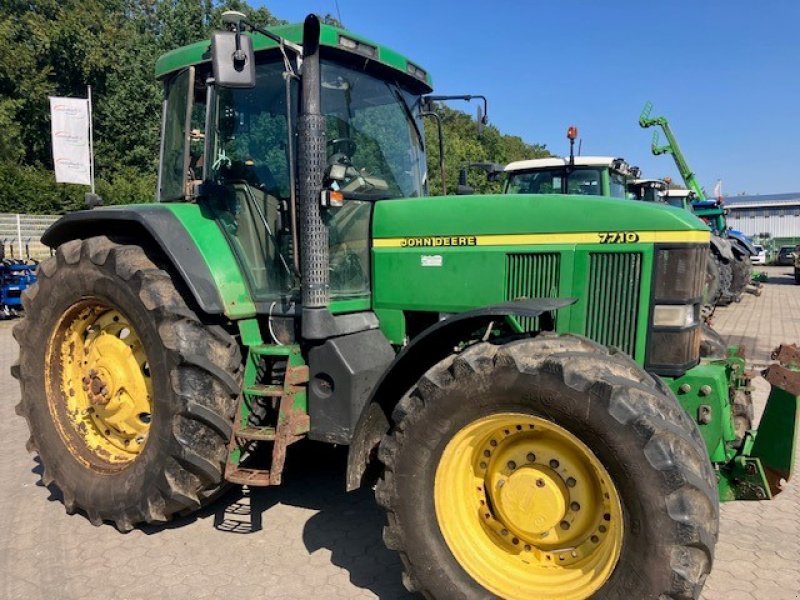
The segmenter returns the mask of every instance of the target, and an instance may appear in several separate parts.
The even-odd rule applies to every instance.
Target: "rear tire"
[[[738,299],[743,294],[747,286],[752,281],[752,265],[748,256],[738,256],[738,254],[732,264],[732,277],[731,290]]]
[[[728,306],[733,300],[733,293],[731,288],[733,279],[732,264],[723,262],[721,258],[718,255],[714,254],[714,259],[716,262],[719,273],[719,294],[716,301],[716,305],[721,306]]]
[[[169,274],[155,265],[140,246],[116,244],[104,236],[67,242],[38,267],[39,282],[23,295],[26,317],[14,327],[14,336],[20,344],[19,362],[11,369],[20,382],[22,399],[16,411],[27,420],[31,435],[27,448],[39,454],[43,467],[43,483],[54,483],[61,490],[67,513],[82,509],[95,526],[110,520],[123,532],[139,522],[164,522],[173,515],[197,509],[224,486],[223,471],[241,377],[241,353],[235,339],[220,326],[207,324],[188,306]],[[78,412],[66,413],[81,391],[81,383],[71,381],[71,373],[78,368],[60,340],[75,333],[63,324],[78,310],[102,311],[109,306],[135,330],[148,361],[142,368],[150,380],[147,397],[152,407],[148,432],[138,454],[114,462],[92,444]],[[101,308],[80,309],[87,298]]]
[[[720,276],[719,265],[713,254],[709,252],[706,271],[706,284],[704,294],[702,311],[706,317],[713,314],[713,309],[719,299],[720,293]]]
[[[697,598],[711,568],[718,531],[719,509],[715,478],[699,430],[664,385],[639,368],[630,358],[576,336],[543,335],[498,346],[481,342],[434,365],[399,402],[392,416],[394,426],[379,446],[379,457],[386,469],[376,489],[377,501],[388,511],[384,539],[389,548],[398,551],[405,567],[404,582],[408,590],[420,592],[427,598],[481,599],[498,596],[511,599],[535,597],[656,598]],[[529,415],[560,427],[581,440],[602,463],[621,499],[624,536],[614,570],[598,588],[563,589],[555,578],[536,594],[513,587],[490,589],[478,582],[483,573],[469,572],[446,539],[437,514],[435,485],[438,465],[449,453],[448,444],[483,418],[504,413]],[[477,539],[456,549],[465,554],[486,541]],[[489,528],[487,538],[506,539]],[[526,577],[528,566],[514,576]],[[485,509],[476,506],[475,519]]]

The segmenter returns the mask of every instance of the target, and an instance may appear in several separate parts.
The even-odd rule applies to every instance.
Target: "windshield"
[[[552,167],[554,168],[510,174],[507,186],[507,193],[532,194],[558,194],[565,193],[564,186],[564,179],[566,175],[566,167]],[[601,170],[594,168],[577,168],[570,173],[566,183],[566,193],[581,195],[602,195]]]
[[[341,190],[346,196],[368,200],[386,198],[417,197],[424,195],[426,164],[421,134],[420,109],[420,97],[405,90],[396,83],[376,78],[362,71],[328,61],[322,61],[322,110],[326,117],[327,153],[329,165],[342,165],[344,175],[331,183],[331,188]]]

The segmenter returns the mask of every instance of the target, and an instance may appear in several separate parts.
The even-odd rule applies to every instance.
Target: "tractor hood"
[[[383,245],[381,239],[428,236],[475,236],[479,235],[508,236],[527,234],[568,234],[584,233],[593,235],[611,232],[645,233],[635,241],[648,242],[708,242],[709,229],[702,220],[687,211],[668,206],[593,196],[563,195],[471,195],[380,201],[375,206],[373,236],[376,247]],[[598,239],[585,239],[590,243]]]

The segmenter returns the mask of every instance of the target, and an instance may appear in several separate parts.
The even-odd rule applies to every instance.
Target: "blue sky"
[[[566,126],[576,124],[583,140],[583,154],[619,155],[642,168],[645,176],[679,178],[671,157],[653,157],[648,150],[652,131],[638,128],[638,116],[646,99],[655,103],[655,113],[668,116],[688,161],[709,192],[720,177],[726,196],[742,192],[763,194],[800,191],[800,3],[796,0],[594,1],[584,0],[430,1],[337,0],[342,20],[349,29],[400,51],[432,73],[437,93],[481,93],[489,96],[490,121],[503,132],[518,135],[529,142],[545,143],[552,152],[566,154]],[[298,22],[309,12],[336,14],[335,0],[269,0],[264,3],[278,17]]]

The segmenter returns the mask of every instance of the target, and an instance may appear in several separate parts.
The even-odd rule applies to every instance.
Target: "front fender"
[[[454,346],[469,339],[470,335],[493,322],[511,317],[522,317],[527,318],[544,317],[576,302],[576,298],[543,298],[509,302],[452,315],[427,328],[412,340],[398,355],[377,383],[357,423],[350,445],[347,470],[347,491],[360,487],[365,472],[372,462],[373,450],[390,428],[391,414],[395,406],[410,387],[432,366],[452,353]]]

